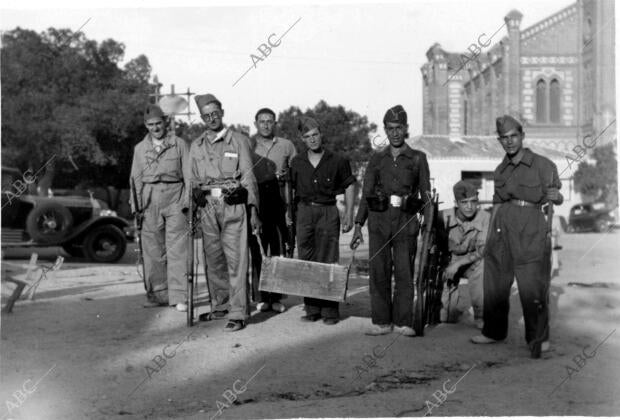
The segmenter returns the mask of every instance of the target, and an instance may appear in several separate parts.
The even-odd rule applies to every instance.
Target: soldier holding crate
[[[322,135],[318,122],[313,118],[301,117],[297,127],[308,150],[295,156],[291,163],[291,177],[297,203],[297,233],[298,255],[301,260],[329,263],[337,263],[339,258],[339,239],[340,217],[336,202],[336,195],[345,193],[345,214],[342,232],[348,232],[352,229],[354,188],[355,179],[348,160],[324,148]],[[304,297],[306,315],[302,317],[302,321],[315,322],[322,317],[325,324],[333,325],[339,322],[339,313],[338,302]]]
[[[195,100],[202,118],[207,127],[206,131],[193,142],[190,151],[191,178],[193,189],[192,194],[199,209],[198,215],[203,235],[203,240],[212,307],[211,318],[223,318],[228,315],[228,323],[223,330],[230,332],[244,328],[248,313],[248,298],[246,277],[248,266],[248,241],[246,204],[250,210],[250,223],[253,230],[257,231],[261,228],[258,216],[258,193],[256,181],[253,172],[248,138],[224,126],[222,120],[224,112],[220,101],[212,94],[196,95]]]
[[[371,335],[389,334],[393,329],[406,336],[415,336],[413,325],[413,305],[414,295],[413,274],[419,224],[416,214],[424,204],[428,204],[427,194],[430,190],[430,175],[426,156],[423,152],[411,149],[405,142],[407,134],[407,114],[401,105],[397,105],[387,111],[384,117],[384,126],[390,145],[372,156],[366,170],[364,181],[362,198],[355,222],[355,231],[350,245],[354,250],[363,239],[361,228],[368,217],[369,225],[370,285],[372,324],[366,334]],[[392,298],[392,272],[395,279],[395,289]],[[426,215],[431,206],[426,205],[425,211]]]

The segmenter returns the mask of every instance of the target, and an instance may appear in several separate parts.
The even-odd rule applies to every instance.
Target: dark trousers
[[[298,254],[300,259],[304,260],[328,263],[337,263],[339,259],[339,239],[340,219],[337,207],[333,205],[327,206],[316,206],[300,203],[297,212],[297,228],[296,232],[298,244]],[[304,298],[305,310],[308,315],[320,314],[324,318],[339,318],[339,307],[338,302],[312,298]]]
[[[414,271],[414,262],[417,245],[417,237],[419,229],[419,223],[416,216],[404,212],[397,208],[390,207],[386,212],[370,212],[368,219],[369,239],[369,282],[371,301],[371,314],[373,324],[404,326],[413,327]],[[392,295],[392,274],[394,274],[395,286]]]
[[[281,255],[284,243],[287,233],[285,217],[285,202],[281,197],[279,185],[277,180],[273,180],[258,184],[259,190],[259,216],[262,225],[261,230],[261,244],[266,255],[273,256],[277,256]],[[251,234],[249,243],[252,260],[252,281],[255,291],[258,290],[259,281],[262,262],[262,258],[259,245],[255,235]],[[283,294],[260,291],[260,301],[270,303],[279,302]]]
[[[545,218],[540,210],[532,207],[520,207],[507,203],[500,206],[491,227],[491,234],[485,248],[483,291],[484,295],[484,327],[482,332],[485,336],[498,340],[506,339],[508,328],[509,300],[511,287],[516,276],[525,324],[525,337],[528,344],[536,338],[545,341],[549,338],[548,311],[548,291],[550,278],[549,261],[550,256],[547,244]]]

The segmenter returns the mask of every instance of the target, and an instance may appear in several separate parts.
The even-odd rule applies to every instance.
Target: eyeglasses
[[[205,122],[210,122],[213,120],[221,117],[221,112],[219,111],[213,111],[212,113],[208,114],[202,114],[201,116]]]

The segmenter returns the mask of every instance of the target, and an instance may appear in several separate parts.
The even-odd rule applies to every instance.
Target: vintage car
[[[613,211],[604,203],[596,202],[598,203],[582,203],[572,206],[569,216],[567,231],[568,232],[591,231],[602,232],[606,231],[612,227],[614,222]]]
[[[105,202],[90,197],[70,196],[57,197],[28,194],[25,188],[28,180],[16,169],[2,167],[2,206],[1,239],[2,247],[24,247],[61,246],[70,256],[83,257],[96,262],[109,263],[118,261],[125,253],[128,239],[131,239],[131,226],[125,219],[118,217],[114,211],[110,210]]]

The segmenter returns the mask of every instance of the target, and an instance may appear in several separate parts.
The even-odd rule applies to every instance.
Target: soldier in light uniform
[[[478,205],[478,191],[476,187],[467,181],[460,181],[453,186],[455,206],[442,212],[442,217],[448,240],[448,250],[451,255],[450,263],[444,271],[444,280],[449,285],[457,286],[460,278],[467,278],[469,294],[474,313],[474,320],[477,328],[481,329],[483,324],[483,278],[484,264],[483,257],[485,242],[487,237],[490,218],[488,211],[480,211]],[[449,303],[450,295],[449,287],[445,287],[442,298],[443,308],[441,314],[442,321],[455,321],[447,311]],[[457,306],[455,313],[462,308]]]
[[[224,113],[220,102],[213,94],[196,95],[195,100],[203,120],[207,127],[206,131],[193,142],[190,151],[190,164],[194,198],[199,208],[198,215],[203,234],[204,248],[212,307],[211,318],[224,318],[228,314],[228,322],[223,330],[230,332],[244,328],[249,312],[247,281],[248,259],[248,230],[246,206],[250,209],[250,222],[253,230],[258,232],[260,225],[258,217],[258,193],[256,181],[253,173],[248,137],[224,126],[222,120]]]
[[[152,307],[170,305],[181,311],[187,311],[186,281],[187,247],[187,218],[185,213],[189,203],[188,177],[189,173],[188,148],[185,141],[169,131],[167,118],[157,105],[149,105],[146,109],[144,119],[146,127],[149,132],[141,142],[135,146],[131,171],[131,184],[136,188],[140,209],[136,209],[131,200],[132,212],[142,211],[144,216],[141,238],[144,258],[145,284],[147,291],[147,303],[143,306]]]
[[[524,132],[521,124],[512,117],[506,115],[496,119],[498,139],[507,154],[494,173],[495,193],[493,199],[493,208],[484,261],[484,326],[481,335],[472,337],[473,343],[486,344],[502,341],[507,337],[510,289],[516,276],[525,322],[525,337],[534,358],[540,356],[535,354],[549,349],[549,320],[548,293],[550,278],[550,246],[545,218],[541,208],[543,204],[550,202],[559,205],[564,201],[559,191],[561,186],[556,165],[548,159],[523,147]]]

